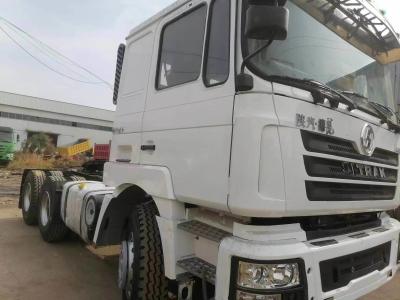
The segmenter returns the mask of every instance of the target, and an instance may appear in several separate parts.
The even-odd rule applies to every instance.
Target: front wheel
[[[122,300],[162,300],[167,299],[168,292],[167,288],[168,284],[167,280],[164,275],[164,267],[163,260],[162,245],[156,217],[158,213],[157,208],[153,202],[149,202],[138,205],[130,217],[125,235],[125,239],[122,243],[119,266],[119,285],[122,290]]]

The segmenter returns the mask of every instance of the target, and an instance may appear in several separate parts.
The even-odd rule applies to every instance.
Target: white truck
[[[400,223],[384,213],[400,205],[398,182],[400,143],[400,133],[388,66],[400,59],[400,45],[397,34],[368,0],[180,0],[130,32],[124,45],[119,48],[114,99],[117,109],[110,161],[104,165],[104,173],[42,170],[26,170],[21,188],[20,204],[25,222],[30,225],[38,223],[41,234],[47,242],[61,241],[69,231],[76,233],[87,243],[98,248],[120,245],[118,281],[124,299],[306,300],[355,300],[390,281],[398,269]]]

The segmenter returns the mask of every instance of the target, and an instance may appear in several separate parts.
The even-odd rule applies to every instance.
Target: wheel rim
[[[127,298],[131,299],[132,294],[133,290],[133,274],[134,252],[134,238],[132,232],[128,240],[123,241],[121,247],[121,251],[119,259],[118,282],[120,288],[124,291]]]
[[[43,226],[46,226],[48,224],[50,216],[50,196],[48,192],[45,192],[42,197],[41,199],[40,216],[41,222]]]
[[[31,201],[31,190],[32,192],[31,184],[29,183],[27,183],[25,187],[23,201],[24,199],[24,206],[23,208],[25,212],[29,212],[28,211],[30,207]]]

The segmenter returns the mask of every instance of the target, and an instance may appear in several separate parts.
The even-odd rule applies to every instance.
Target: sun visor
[[[318,21],[326,26],[342,38],[347,41],[360,50],[378,61],[382,64],[387,64],[400,61],[400,44],[398,36],[394,30],[377,9],[365,0],[292,0],[295,4]]]

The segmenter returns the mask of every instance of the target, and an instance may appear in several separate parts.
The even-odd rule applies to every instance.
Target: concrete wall
[[[22,143],[26,141],[27,137],[28,131],[37,132],[42,132],[56,134],[58,135],[58,146],[63,146],[74,143],[79,139],[85,138],[90,140],[94,143],[101,143],[99,144],[107,143],[111,140],[112,132],[99,131],[90,129],[76,128],[64,126],[48,124],[43,124],[34,122],[30,122],[21,120],[6,119],[0,117],[0,126],[10,127],[14,129],[15,135],[21,136],[17,145],[17,149],[21,149]]]
[[[0,92],[0,126],[9,127],[13,128],[15,132],[15,139],[19,134],[19,141],[17,145],[18,150],[26,140],[29,132],[44,132],[58,135],[58,146],[63,146],[74,143],[79,139],[89,139],[94,143],[109,143],[112,137],[111,129],[113,125],[114,112],[105,110],[44,99],[37,98],[26,96]],[[78,124],[76,127],[56,124],[51,124],[37,120],[31,120],[33,117],[46,118],[56,121],[60,120]],[[86,126],[100,126],[102,129],[81,128],[79,124]],[[20,117],[27,116],[26,119]]]

